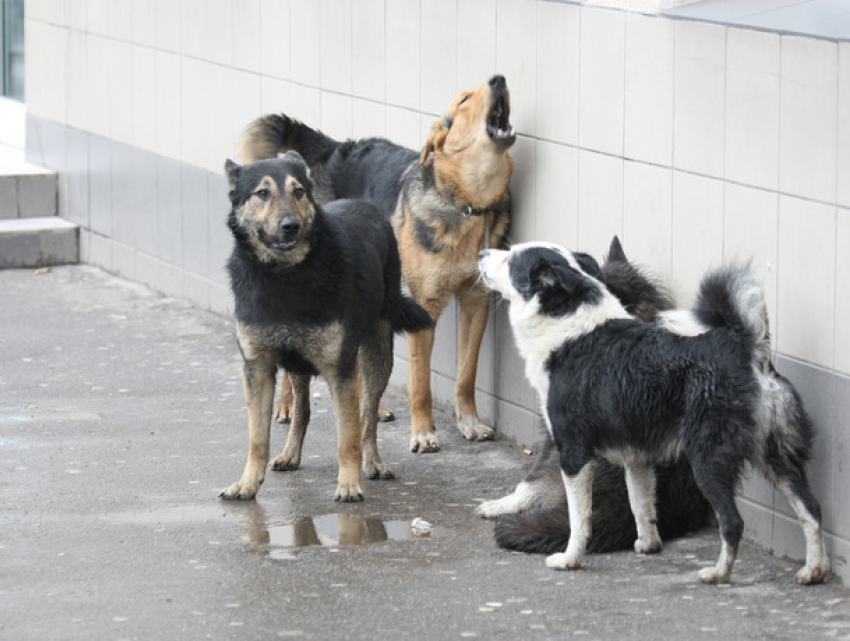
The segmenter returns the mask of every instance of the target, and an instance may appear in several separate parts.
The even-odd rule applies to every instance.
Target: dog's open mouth
[[[261,242],[270,249],[280,252],[287,252],[292,250],[296,245],[298,241],[298,237],[290,238],[286,238],[274,237],[261,230],[260,230],[258,235]]]
[[[487,119],[487,130],[489,135],[493,142],[500,146],[507,147],[511,146],[515,142],[516,136],[514,128],[510,125],[510,109],[507,94],[502,92],[495,100]]]

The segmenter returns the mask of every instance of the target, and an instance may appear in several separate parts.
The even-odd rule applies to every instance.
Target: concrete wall
[[[847,579],[850,553],[850,507],[844,495],[850,484],[850,378],[850,261],[840,249],[850,244],[850,43],[560,2],[511,0],[129,0],[124,2],[27,0],[27,159],[61,171],[61,215],[82,225],[82,259],[225,314],[231,309],[223,267],[231,243],[224,224],[228,206],[221,167],[243,125],[269,111],[287,111],[337,137],[380,135],[419,149],[434,118],[460,89],[478,86],[495,71],[506,75],[512,92],[513,122],[517,130],[513,241],[548,239],[601,256],[614,233],[621,236],[628,254],[667,278],[686,305],[704,269],[733,257],[751,257],[766,287],[779,368],[799,386],[820,429],[810,473],[824,509],[829,549],[838,572]],[[504,309],[498,309],[488,327],[478,384],[481,409],[503,433],[525,443],[538,439],[537,404],[512,343]],[[783,498],[757,478],[746,483],[741,497],[749,534],[781,555],[803,556],[802,536]],[[455,361],[454,310],[448,310],[439,330],[434,379],[438,399],[451,402]],[[401,343],[394,381],[404,385],[406,364]]]

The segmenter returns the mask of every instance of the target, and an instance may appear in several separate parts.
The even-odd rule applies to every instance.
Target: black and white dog
[[[595,465],[601,458],[625,466],[630,505],[637,525],[636,552],[653,553],[662,549],[656,518],[653,465],[684,453],[693,468],[695,481],[716,512],[723,545],[717,565],[700,571],[700,579],[708,583],[728,583],[744,526],[735,503],[735,491],[747,460],[766,475],[787,498],[801,522],[806,541],[806,564],[796,575],[803,585],[821,582],[829,569],[822,538],[820,506],[810,491],[804,468],[810,451],[814,429],[793,386],[775,371],[770,359],[769,330],[763,293],[747,267],[728,267],[704,277],[694,310],[667,312],[657,325],[637,321],[602,283],[600,268],[594,259],[547,243],[516,244],[510,251],[484,250],[478,266],[485,283],[511,303],[510,318],[518,348],[526,361],[526,375],[539,394],[546,422],[558,450],[572,530],[566,550],[547,557],[547,567],[576,570],[583,560],[591,530],[591,491]]]
[[[481,503],[476,510],[481,517],[495,519],[494,538],[500,547],[521,552],[549,554],[565,550],[571,531],[567,504],[560,468],[558,450],[546,432],[541,443],[535,448],[539,452],[530,471],[509,495]],[[687,458],[683,454],[655,466],[655,488],[659,534],[663,540],[680,537],[696,531],[713,520],[713,511],[696,484]],[[633,548],[637,535],[636,526],[630,507],[624,469],[603,459],[595,466],[592,493],[592,533],[587,546],[588,553],[599,553]],[[661,313],[675,308],[672,295],[665,286],[648,271],[628,259],[618,238],[614,237],[600,269],[603,283],[634,317],[645,322],[657,322]]]

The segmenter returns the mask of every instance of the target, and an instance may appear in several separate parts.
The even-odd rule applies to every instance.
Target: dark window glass
[[[24,38],[24,0],[2,0],[2,29],[0,29],[0,50],[2,54],[2,95],[23,102],[25,97]]]

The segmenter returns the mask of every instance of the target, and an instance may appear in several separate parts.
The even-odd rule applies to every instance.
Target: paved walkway
[[[444,450],[428,456],[407,452],[409,417],[400,393],[388,398],[400,418],[381,429],[383,455],[399,475],[395,481],[365,481],[366,502],[355,505],[334,504],[336,439],[327,388],[319,383],[301,471],[269,474],[257,502],[222,503],[216,494],[241,474],[248,442],[238,351],[228,321],[88,267],[62,267],[40,275],[32,271],[0,271],[0,639],[241,639],[291,637],[310,639],[594,638],[747,639],[850,638],[850,592],[836,579],[808,589],[794,584],[797,563],[771,556],[752,543],[743,544],[731,587],[708,587],[695,581],[698,568],[715,560],[719,543],[714,530],[668,544],[660,556],[640,557],[628,552],[590,556],[585,569],[568,574],[545,569],[542,557],[508,553],[494,546],[491,524],[473,516],[476,503],[510,491],[531,461],[508,442],[467,443],[448,427],[446,414],[438,418]],[[418,516],[438,526],[430,539],[409,538],[410,522]],[[281,450],[285,434],[275,426],[272,448]]]

